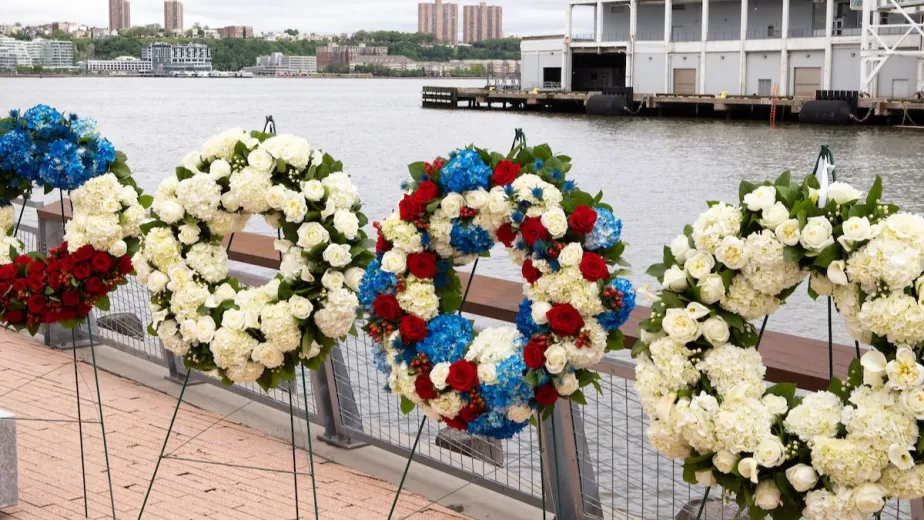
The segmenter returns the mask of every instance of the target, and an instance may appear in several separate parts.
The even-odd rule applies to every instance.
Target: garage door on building
[[[817,90],[821,89],[821,68],[807,67],[796,67],[794,73],[794,95],[799,96],[814,96]]]
[[[688,68],[686,69],[674,69],[674,84],[673,93],[681,95],[696,95],[696,69],[692,68]]]

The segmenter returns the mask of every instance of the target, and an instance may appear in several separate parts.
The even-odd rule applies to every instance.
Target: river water
[[[839,178],[865,191],[877,174],[885,177],[885,199],[913,212],[924,212],[924,133],[879,127],[828,127],[787,124],[772,128],[766,123],[675,119],[615,118],[533,113],[423,110],[420,106],[420,88],[433,80],[335,80],[265,79],[233,80],[73,78],[65,79],[0,79],[0,110],[47,104],[99,120],[101,132],[125,152],[140,184],[149,193],[177,166],[184,155],[215,133],[234,127],[261,129],[266,115],[273,115],[281,132],[299,134],[342,161],[359,187],[367,215],[374,221],[386,217],[396,205],[408,163],[431,159],[471,143],[506,153],[517,127],[524,130],[531,144],[549,143],[554,150],[573,157],[572,179],[588,192],[601,191],[625,223],[624,235],[636,285],[654,283],[643,273],[648,265],[660,260],[662,247],[706,208],[706,200],[736,201],[738,181],[770,179],[789,168],[798,179],[811,169],[821,144],[829,145],[837,161]],[[630,390],[617,381],[596,406],[587,407],[585,425],[605,509],[631,511],[631,517],[671,518],[674,507],[659,507],[679,500],[673,482],[678,475],[673,464],[647,464],[641,450],[642,415]],[[396,420],[395,404],[384,405],[378,387],[383,383],[356,348],[348,362],[360,407],[406,435],[413,435],[414,423]],[[801,289],[770,322],[769,329],[822,339],[827,328],[823,303],[810,301]],[[508,472],[530,475],[526,481],[539,479],[531,440],[505,442]],[[482,261],[478,272],[513,280],[521,277],[499,248],[493,258]],[[652,477],[639,486],[629,472]],[[836,325],[836,340],[848,343],[849,337]],[[479,86],[470,81],[440,82],[446,85]],[[616,438],[631,430],[632,445]],[[437,429],[429,428],[426,437],[430,446]],[[250,227],[257,231],[269,231],[255,220]]]

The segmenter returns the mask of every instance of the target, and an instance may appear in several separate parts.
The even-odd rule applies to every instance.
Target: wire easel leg
[[[166,449],[181,403],[191,375],[191,370],[187,369],[187,373],[180,393],[177,402],[171,421],[166,434],[165,439],[156,463],[155,468],[148,486],[143,503],[139,512],[138,519],[140,520],[142,517],[156,478],[162,460],[163,460]]]
[[[292,456],[295,500],[296,512],[296,520],[300,519],[298,488],[298,479],[297,458],[295,436],[294,411],[292,397],[292,386],[290,385],[288,390],[289,404],[290,420],[291,438]]]
[[[702,517],[711,489],[711,487],[707,487],[703,498],[697,515],[695,520],[700,520]]]
[[[316,520],[319,520],[319,509],[317,497],[317,492],[315,470],[313,459],[312,437],[310,425],[310,416],[308,408],[308,397],[306,383],[305,369],[304,365],[301,365],[301,374],[303,394],[305,399],[305,410],[307,433],[307,442],[313,495],[315,515]]]
[[[557,448],[557,429],[555,420],[553,416],[552,421],[552,434],[553,452],[554,472],[556,491],[556,519],[562,510],[562,496],[560,484],[559,458]]]
[[[544,451],[542,431],[542,411],[537,412],[537,427],[538,439],[540,454],[540,477],[541,499],[542,518],[545,520],[547,516],[546,500],[545,474],[543,461],[541,459],[543,455]]]
[[[410,466],[417,448],[426,420],[426,415],[422,420],[416,437],[406,464],[406,466],[403,474],[389,513],[388,519],[391,520],[393,515],[405,481],[409,471]]]
[[[829,381],[834,379],[833,354],[833,336],[832,323],[833,319],[832,314],[832,297],[827,297],[828,309],[828,343],[829,365]]]
[[[77,406],[77,420],[80,443],[80,452],[82,473],[83,485],[83,494],[85,513],[85,517],[88,517],[88,502],[86,476],[85,455],[83,437],[83,425],[81,408],[80,387],[80,383],[78,369],[78,362],[76,344],[76,332],[72,329],[72,347],[74,371]]]
[[[93,339],[91,323],[88,316],[87,325],[89,334],[91,357],[92,359],[99,411],[99,418],[101,429],[108,483],[110,495],[111,508],[113,519],[115,520],[116,516],[116,512],[114,502],[114,496],[111,473],[111,469],[108,451],[108,447],[101,393],[95,353],[95,347]]]

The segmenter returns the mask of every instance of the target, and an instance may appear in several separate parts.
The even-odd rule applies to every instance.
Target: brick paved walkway
[[[143,518],[166,519],[278,520],[296,518],[293,479],[291,472],[292,458],[290,445],[233,422],[220,421],[218,415],[184,404],[180,411],[167,451],[176,457],[279,469],[279,473],[164,459]],[[84,517],[78,427],[74,422],[43,422],[28,419],[76,420],[77,412],[72,353],[52,350],[22,336],[0,331],[0,407],[18,416],[19,505],[0,511],[0,518],[54,520]],[[177,399],[105,372],[99,373],[118,519],[136,519]],[[385,519],[397,486],[315,457],[321,519]],[[112,518],[99,424],[84,424],[90,518]],[[403,518],[419,510],[412,519],[467,519],[441,506],[430,506],[424,498],[404,493],[394,518]],[[83,420],[98,421],[92,365],[79,363]],[[298,451],[299,485],[300,518],[314,518],[307,452]]]

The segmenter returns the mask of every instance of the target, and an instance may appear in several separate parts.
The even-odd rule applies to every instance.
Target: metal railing
[[[551,449],[543,461],[538,449],[536,430],[530,427],[512,440],[496,441],[452,432],[428,420],[415,458],[418,462],[532,505],[539,505],[542,489],[540,464],[546,463],[547,504],[561,503],[558,519],[657,520],[695,518],[704,489],[690,486],[682,481],[682,462],[662,457],[647,443],[645,432],[649,424],[633,386],[634,370],[631,361],[606,357],[595,369],[601,373],[603,393],[587,392],[588,405],[581,407],[560,402],[552,416],[558,429],[557,464],[560,469],[561,501],[548,471]],[[313,420],[326,426],[321,438],[335,445],[348,448],[370,444],[407,457],[422,415],[416,410],[407,416],[401,415],[399,398],[382,390],[387,380],[375,367],[371,338],[362,334],[342,342],[319,372],[311,372],[312,383],[305,396]],[[186,369],[151,336],[135,337],[133,330],[116,330],[112,316],[128,314],[137,318],[144,327],[152,320],[145,288],[134,278],[111,295],[112,309],[106,313],[95,310],[94,335],[104,338],[107,344],[146,359],[153,359],[167,366],[171,376],[181,381]],[[28,248],[45,250],[59,239],[60,223],[39,220],[38,227],[23,227],[19,234]],[[287,394],[281,390],[264,392],[254,385],[235,385],[226,389],[279,409],[288,410]],[[733,520],[736,512],[734,505],[723,505],[721,499],[710,499],[701,518],[705,520]],[[910,502],[891,502],[883,514],[884,519],[912,519]],[[235,271],[246,285],[264,283],[268,278]],[[216,379],[202,376],[197,380],[222,387]]]

